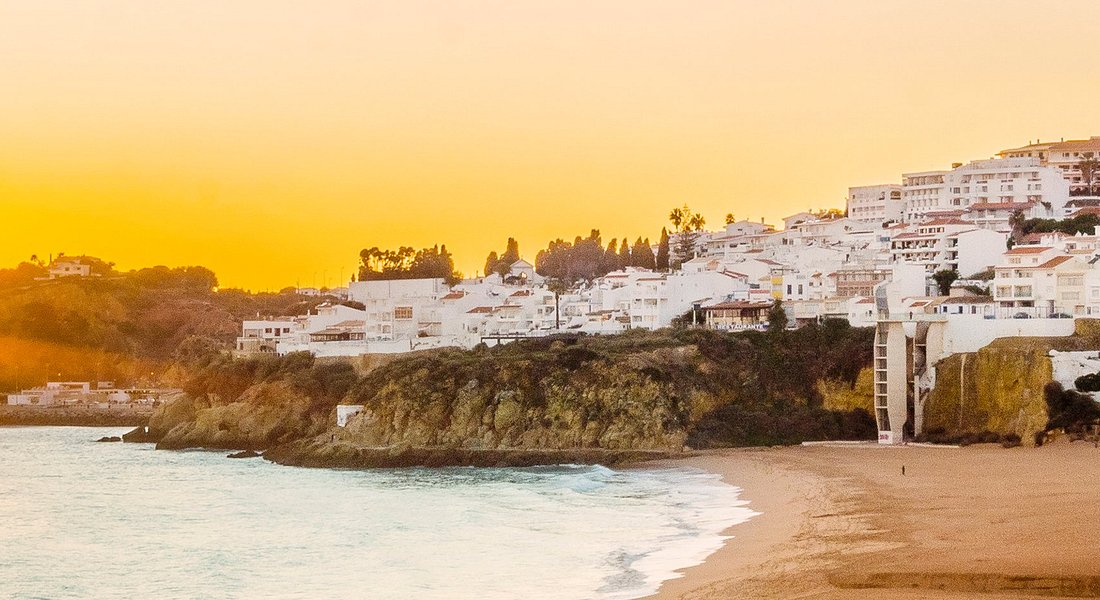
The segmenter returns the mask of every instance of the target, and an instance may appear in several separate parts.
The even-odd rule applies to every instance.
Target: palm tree
[[[1081,173],[1082,182],[1085,184],[1089,197],[1093,195],[1094,186],[1093,185],[1097,175],[1100,171],[1100,160],[1097,160],[1091,153],[1087,153],[1085,157],[1078,162],[1078,167]]]
[[[1022,210],[1016,209],[1011,215],[1009,219],[1009,223],[1012,229],[1011,238],[1017,242],[1023,234],[1022,229],[1026,218]]]
[[[676,230],[679,230],[681,225],[684,221],[688,214],[690,214],[690,209],[685,205],[684,209],[678,208],[673,208],[669,215],[669,220]]]

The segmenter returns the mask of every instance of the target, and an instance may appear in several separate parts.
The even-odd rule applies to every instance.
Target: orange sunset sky
[[[1100,136],[1100,72],[1095,53],[1100,14],[1097,0],[901,2],[888,0],[671,2],[627,1],[505,1],[293,2],[273,0],[104,1],[2,0],[0,9],[0,266],[11,266],[35,253],[94,254],[127,269],[155,264],[210,266],[225,285],[261,290],[293,285],[336,285],[354,269],[361,247],[446,243],[467,275],[481,268],[486,254],[514,235],[529,259],[553,237],[571,238],[594,227],[610,237],[658,236],[670,208],[688,202],[717,227],[726,213],[771,221],[809,207],[842,206],[847,186],[900,181],[901,172],[943,168],[1033,140]]]

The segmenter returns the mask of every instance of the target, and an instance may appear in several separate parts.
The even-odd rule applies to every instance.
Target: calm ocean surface
[[[227,460],[225,453],[154,451],[150,444],[94,443],[100,436],[121,434],[125,429],[32,427],[0,429],[0,598],[349,598],[592,599],[635,598],[653,591],[678,568],[696,564],[722,544],[721,530],[754,514],[737,499],[737,490],[710,474],[684,469],[614,471],[600,467],[571,466],[518,469],[427,469],[360,471],[289,468],[257,459]]]

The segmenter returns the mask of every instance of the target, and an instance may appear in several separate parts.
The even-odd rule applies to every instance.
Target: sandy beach
[[[1089,442],[1064,442],[1040,448],[1005,448],[981,445],[963,448],[814,446],[720,451],[669,462],[719,473],[728,482],[743,489],[742,496],[759,515],[728,530],[731,540],[702,564],[685,571],[684,577],[666,582],[653,598],[696,600],[737,598],[918,599],[1100,597],[1100,450]]]

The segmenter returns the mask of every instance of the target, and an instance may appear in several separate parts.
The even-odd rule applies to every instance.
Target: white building
[[[963,277],[985,270],[998,263],[1007,243],[1007,234],[995,231],[975,228],[973,223],[955,218],[940,218],[909,227],[906,231],[893,234],[890,249],[892,262],[919,265],[924,267],[929,276],[937,271],[948,269],[957,271]]]
[[[1029,212],[1039,207],[1049,216],[1063,216],[1069,197],[1069,185],[1057,169],[1041,165],[1038,158],[1023,157],[973,161],[965,165],[957,164],[949,171],[931,171],[903,175],[904,218],[908,223],[954,211],[966,212],[974,205],[996,205],[1013,204]],[[998,222],[987,225],[991,228],[1004,229],[1008,222]]]
[[[382,341],[406,340],[426,336],[437,336],[441,334],[440,310],[442,306],[440,299],[451,291],[442,278],[424,279],[376,280],[353,282],[349,286],[349,299],[364,304],[366,339]]]
[[[91,275],[91,266],[76,259],[59,259],[53,260],[48,269],[48,279],[54,279],[66,277],[87,277]]]
[[[1021,158],[1025,157],[1038,159],[1041,165],[1055,168],[1067,182],[1074,197],[1096,197],[1100,194],[1100,186],[1095,185],[1100,177],[1100,173],[1094,174],[1092,195],[1088,194],[1088,182],[1084,180],[1079,164],[1084,159],[1100,159],[1100,136],[1093,136],[1086,140],[1074,140],[1054,142],[1039,142],[1018,148],[1001,151],[998,155],[1003,158]]]
[[[1086,276],[1092,268],[1090,264],[1078,257],[1062,253],[1058,248],[1042,246],[1020,246],[1004,252],[1004,260],[994,268],[993,295],[997,306],[1002,309],[1011,309],[1011,316],[1044,317],[1081,315],[1086,314]]]
[[[116,388],[114,382],[103,381],[99,382],[48,382],[43,386],[21,391],[7,396],[7,404],[12,405],[37,406],[90,406],[100,408],[108,408],[114,405],[126,404],[155,405],[163,395],[176,392],[178,390],[150,388]]]
[[[870,224],[880,224],[886,222],[902,220],[905,205],[902,186],[897,184],[883,184],[877,185],[849,187],[846,205],[848,218],[861,223]]]
[[[275,353],[279,342],[289,338],[294,334],[301,330],[301,323],[293,317],[274,317],[276,318],[243,321],[241,335],[236,339],[235,350],[237,354]]]

